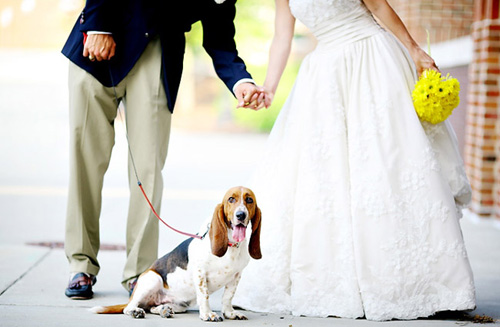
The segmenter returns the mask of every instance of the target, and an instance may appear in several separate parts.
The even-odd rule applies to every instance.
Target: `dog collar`
[[[228,242],[228,246],[231,247],[239,248],[240,244],[239,242],[234,243]]]

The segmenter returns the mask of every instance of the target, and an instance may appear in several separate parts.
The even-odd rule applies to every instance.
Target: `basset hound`
[[[232,300],[241,277],[241,273],[251,258],[258,259],[262,257],[260,246],[261,212],[257,205],[255,195],[250,189],[243,187],[235,187],[228,190],[221,203],[216,206],[208,232],[209,238],[197,239],[191,238],[183,242],[172,251],[154,262],[150,268],[140,275],[128,304],[102,307],[95,307],[90,310],[96,313],[123,313],[136,318],[144,318],[146,311],[168,318],[172,317],[174,313],[186,312],[189,307],[196,302],[199,307],[199,315],[201,320],[218,322],[224,319],[212,311],[209,305],[209,295],[225,286],[222,301],[222,315],[228,319],[247,320],[246,316],[235,310],[232,305]],[[252,231],[250,240],[247,241],[246,230],[250,222]]]

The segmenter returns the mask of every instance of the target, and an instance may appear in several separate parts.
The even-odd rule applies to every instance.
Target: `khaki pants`
[[[70,177],[66,225],[65,250],[70,266],[70,272],[84,272],[95,275],[100,271],[97,256],[100,244],[99,235],[99,219],[101,208],[101,197],[104,175],[108,167],[115,136],[114,123],[117,113],[117,105],[112,88],[105,88],[93,76],[70,62],[69,73],[70,124]],[[161,173],[166,159],[170,130],[171,116],[161,80],[161,50],[160,41],[152,40],[132,70],[116,88],[118,98],[124,100],[129,140],[139,177],[147,194],[155,208],[159,213],[162,198],[163,182]],[[138,186],[131,162],[129,157],[129,176],[130,198],[127,226],[127,259],[123,274],[123,284],[126,288],[126,282],[144,271],[157,259],[159,231],[157,219],[152,213]]]

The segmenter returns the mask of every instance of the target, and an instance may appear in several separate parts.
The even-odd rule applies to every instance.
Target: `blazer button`
[[[149,38],[149,33],[145,33],[145,37],[148,38]]]

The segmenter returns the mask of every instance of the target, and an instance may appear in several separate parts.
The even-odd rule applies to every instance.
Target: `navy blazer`
[[[201,21],[203,32],[203,46],[212,59],[217,74],[231,91],[235,83],[244,78],[251,78],[242,59],[238,55],[234,39],[235,29],[233,21],[236,13],[235,0],[227,0],[219,5],[213,0],[87,0],[86,5],[76,22],[64,47],[62,53],[74,63],[91,74],[106,87],[116,86],[131,70],[152,38],[160,37],[162,49],[162,76],[169,109],[173,112],[182,73],[185,48],[185,33],[189,31],[193,23]],[[116,43],[115,55],[110,61],[92,62],[83,56],[83,33],[89,31],[100,31],[111,32]]]

